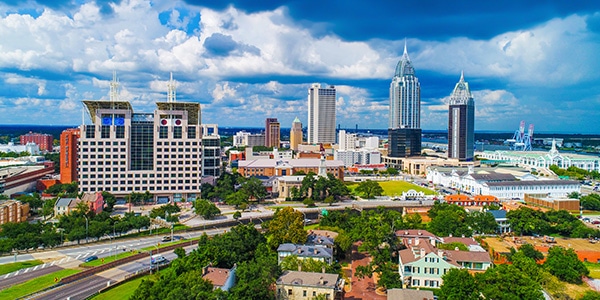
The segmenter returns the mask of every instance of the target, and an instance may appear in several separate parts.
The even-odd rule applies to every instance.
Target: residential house
[[[202,278],[212,282],[214,289],[220,289],[224,291],[228,291],[235,283],[235,278],[236,266],[230,269],[222,268],[216,268],[209,265],[203,268],[203,273]]]
[[[399,251],[399,272],[404,288],[415,287],[439,288],[443,283],[442,276],[448,272],[451,268],[465,268],[472,272],[484,271],[493,265],[489,254],[480,247],[475,247],[469,238],[440,238],[424,230],[413,230],[411,231],[401,230],[396,232],[396,235],[401,238],[407,249]],[[438,249],[436,246],[444,242],[466,242],[473,251],[447,250]],[[416,231],[417,235],[413,235]]]
[[[295,255],[299,259],[312,259],[324,262],[330,265],[333,261],[333,250],[324,246],[300,245],[288,243],[280,244],[277,250],[278,254],[278,263],[280,263],[288,256]]]
[[[489,212],[494,216],[495,220],[498,225],[497,231],[495,231],[499,234],[503,234],[511,232],[511,228],[507,218],[507,211],[505,210],[491,210],[487,211]]]
[[[284,271],[282,275],[276,280],[276,299],[281,300],[308,299],[312,299],[320,295],[325,295],[325,299],[335,300],[339,299],[343,299],[343,292],[344,280],[337,274],[307,272],[295,271]]]
[[[62,214],[66,215],[70,214],[70,212],[76,208],[77,200],[76,198],[59,198],[56,203],[54,209],[54,214],[55,216],[62,215]]]

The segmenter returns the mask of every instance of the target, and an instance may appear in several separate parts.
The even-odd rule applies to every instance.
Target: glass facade
[[[154,145],[154,132],[153,130],[154,126],[153,122],[139,121],[137,122],[132,122],[131,130],[130,157],[130,162],[131,170],[153,170],[153,159],[154,153],[153,149]]]

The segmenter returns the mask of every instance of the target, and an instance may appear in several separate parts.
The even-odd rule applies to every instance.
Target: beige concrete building
[[[155,111],[148,113],[134,112],[130,102],[118,100],[116,90],[118,85],[114,79],[111,88],[111,101],[83,101],[92,121],[92,125],[82,125],[79,141],[79,192],[107,191],[122,199],[133,192],[143,193],[149,191],[157,202],[164,203],[171,201],[192,200],[199,196],[202,177],[203,163],[211,162],[211,170],[217,170],[221,163],[212,159],[204,161],[202,150],[215,152],[203,146],[203,131],[201,123],[200,102],[175,102],[174,82],[169,83],[167,102],[157,102]],[[212,141],[218,146],[218,134]]]
[[[300,120],[296,117],[293,122],[292,125],[290,132],[290,149],[297,151],[298,149],[298,145],[302,144],[303,140],[302,124]]]
[[[311,299],[320,295],[325,295],[326,299],[343,299],[343,292],[344,280],[340,278],[338,274],[319,273],[295,271],[284,271],[282,275],[277,279],[276,284],[277,288],[276,293],[276,299],[280,300]]]
[[[29,214],[29,203],[22,203],[18,201],[12,200],[7,200],[5,201],[0,201],[0,225],[11,222],[14,223],[25,222]]]
[[[391,157],[384,154],[381,158],[381,162],[385,164],[388,167],[392,167],[412,175],[422,175],[427,173],[427,168],[438,166],[457,167],[476,166],[480,165],[478,161],[471,161],[469,162],[430,156],[402,157]]]

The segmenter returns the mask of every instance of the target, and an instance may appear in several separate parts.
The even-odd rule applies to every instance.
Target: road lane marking
[[[78,256],[74,259],[80,259],[78,258],[82,255],[81,254],[77,255]]]
[[[40,266],[38,265],[39,266],[35,266],[33,270],[33,271],[38,270],[36,269]]]

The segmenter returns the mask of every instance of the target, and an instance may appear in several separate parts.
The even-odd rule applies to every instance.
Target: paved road
[[[67,284],[32,297],[29,299],[50,300],[69,299],[74,300],[85,299],[94,294],[109,284],[113,284],[124,279],[126,275],[132,274],[143,269],[151,267],[150,259],[146,257],[97,274],[72,283]],[[171,251],[162,253],[165,258],[169,260],[174,260],[177,256]],[[187,253],[197,246],[189,246],[185,248]]]

